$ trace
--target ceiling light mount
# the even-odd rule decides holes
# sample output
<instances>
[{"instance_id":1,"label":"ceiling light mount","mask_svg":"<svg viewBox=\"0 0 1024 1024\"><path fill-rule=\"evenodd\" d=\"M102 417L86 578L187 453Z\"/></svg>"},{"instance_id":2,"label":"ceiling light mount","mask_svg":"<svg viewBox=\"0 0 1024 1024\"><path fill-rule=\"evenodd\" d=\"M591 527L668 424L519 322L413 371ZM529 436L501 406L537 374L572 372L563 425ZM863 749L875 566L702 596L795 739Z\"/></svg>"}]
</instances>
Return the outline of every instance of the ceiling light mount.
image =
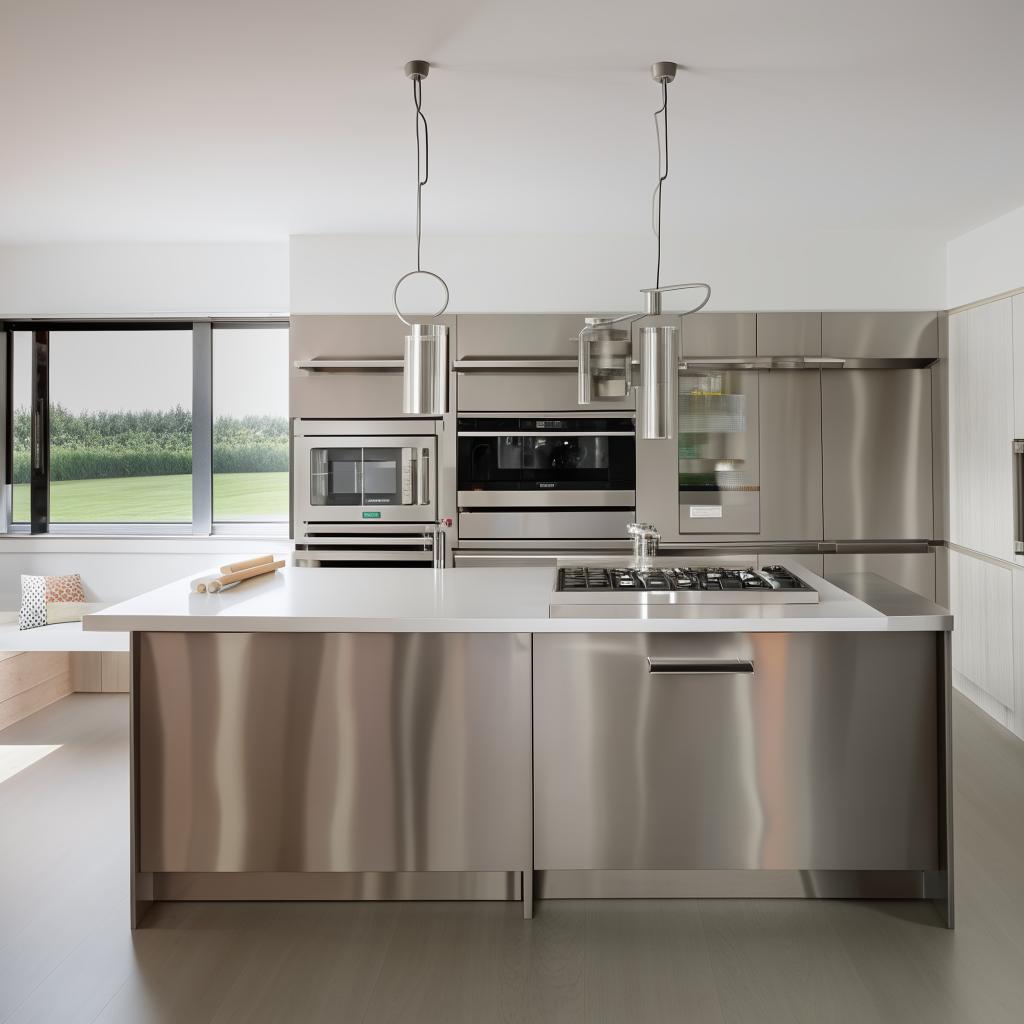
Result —
<instances>
[{"instance_id":1,"label":"ceiling light mount","mask_svg":"<svg viewBox=\"0 0 1024 1024\"><path fill-rule=\"evenodd\" d=\"M670 61L660 61L652 64L651 71L652 77L655 82L663 83L667 84L673 81L678 71L678 66L676 62Z\"/></svg>"},{"instance_id":2,"label":"ceiling light mount","mask_svg":"<svg viewBox=\"0 0 1024 1024\"><path fill-rule=\"evenodd\" d=\"M421 80L427 77L429 73L431 65L428 61L420 60L411 60L404 65L404 72L407 77L416 81Z\"/></svg>"}]
</instances>

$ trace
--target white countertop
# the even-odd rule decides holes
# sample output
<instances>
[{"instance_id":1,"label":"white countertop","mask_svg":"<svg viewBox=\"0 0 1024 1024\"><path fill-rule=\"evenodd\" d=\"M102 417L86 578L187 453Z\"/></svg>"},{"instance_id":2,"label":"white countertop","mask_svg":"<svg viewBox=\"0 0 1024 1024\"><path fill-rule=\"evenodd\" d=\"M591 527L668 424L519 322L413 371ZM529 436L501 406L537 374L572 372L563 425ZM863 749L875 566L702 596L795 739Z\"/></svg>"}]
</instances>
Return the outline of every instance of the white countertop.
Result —
<instances>
[{"instance_id":1,"label":"white countertop","mask_svg":"<svg viewBox=\"0 0 1024 1024\"><path fill-rule=\"evenodd\" d=\"M719 632L940 631L953 628L950 612L873 576L849 577L864 582L861 592L878 607L852 596L801 566L794 566L799 575L821 594L817 605L695 605L639 609L629 617L609 615L607 608L580 607L578 616L561 607L559 617L550 617L549 606L556 570L552 568L464 568L441 570L398 568L346 569L291 567L218 594L191 593L190 577L86 616L83 629L90 631L317 632ZM888 596L888 605L875 595Z\"/></svg>"}]
</instances>

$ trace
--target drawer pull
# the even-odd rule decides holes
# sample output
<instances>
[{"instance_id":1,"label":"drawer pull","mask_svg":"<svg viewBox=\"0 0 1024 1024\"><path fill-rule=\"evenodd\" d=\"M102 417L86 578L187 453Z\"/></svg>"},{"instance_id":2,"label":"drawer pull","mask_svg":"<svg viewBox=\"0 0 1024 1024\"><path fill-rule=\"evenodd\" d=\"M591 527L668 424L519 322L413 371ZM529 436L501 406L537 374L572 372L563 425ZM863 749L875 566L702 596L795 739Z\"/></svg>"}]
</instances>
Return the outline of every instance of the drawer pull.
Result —
<instances>
[{"instance_id":1,"label":"drawer pull","mask_svg":"<svg viewBox=\"0 0 1024 1024\"><path fill-rule=\"evenodd\" d=\"M688 660L647 658L648 671L653 674L676 674L697 675L720 674L751 674L755 671L752 661L736 660Z\"/></svg>"}]
</instances>

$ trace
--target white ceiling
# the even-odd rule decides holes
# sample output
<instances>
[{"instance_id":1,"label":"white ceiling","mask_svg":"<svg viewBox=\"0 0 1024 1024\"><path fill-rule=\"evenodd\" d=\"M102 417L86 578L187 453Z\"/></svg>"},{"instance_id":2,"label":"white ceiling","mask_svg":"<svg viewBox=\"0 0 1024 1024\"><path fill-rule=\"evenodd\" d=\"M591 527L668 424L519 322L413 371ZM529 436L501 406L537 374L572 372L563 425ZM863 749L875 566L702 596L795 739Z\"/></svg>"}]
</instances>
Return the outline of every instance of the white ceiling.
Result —
<instances>
[{"instance_id":1,"label":"white ceiling","mask_svg":"<svg viewBox=\"0 0 1024 1024\"><path fill-rule=\"evenodd\" d=\"M0 124L6 144L0 167L0 241L127 240L272 240L303 233L411 231L414 160L411 86L401 72L407 58L426 58L437 64L423 88L433 147L424 223L426 232L645 231L655 168L653 113L659 95L647 68L654 59L674 59L688 67L670 88L672 175L666 187L666 215L675 226L734 233L748 226L937 229L951 237L1024 203L1024 133L1019 129L1024 78L1024 2L1013 0L521 0L510 2L373 0L0 0Z\"/></svg>"}]
</instances>

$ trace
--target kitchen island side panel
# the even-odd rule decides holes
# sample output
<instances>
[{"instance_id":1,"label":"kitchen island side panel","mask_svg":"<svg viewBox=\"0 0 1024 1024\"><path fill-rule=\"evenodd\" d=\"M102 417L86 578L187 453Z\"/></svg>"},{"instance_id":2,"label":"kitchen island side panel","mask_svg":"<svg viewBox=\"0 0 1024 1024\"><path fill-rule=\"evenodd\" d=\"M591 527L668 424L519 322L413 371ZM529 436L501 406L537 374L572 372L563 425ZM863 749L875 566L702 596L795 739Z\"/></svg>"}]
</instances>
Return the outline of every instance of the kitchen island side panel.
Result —
<instances>
[{"instance_id":1,"label":"kitchen island side panel","mask_svg":"<svg viewBox=\"0 0 1024 1024\"><path fill-rule=\"evenodd\" d=\"M792 870L935 871L940 867L940 798L944 799L939 746L942 677L934 634L762 634L534 636L535 869L548 870L788 869Z\"/></svg>"},{"instance_id":2,"label":"kitchen island side panel","mask_svg":"<svg viewBox=\"0 0 1024 1024\"><path fill-rule=\"evenodd\" d=\"M314 872L525 871L531 867L531 639L529 634L420 634L140 633L136 684L139 870L143 872Z\"/></svg>"}]
</instances>

